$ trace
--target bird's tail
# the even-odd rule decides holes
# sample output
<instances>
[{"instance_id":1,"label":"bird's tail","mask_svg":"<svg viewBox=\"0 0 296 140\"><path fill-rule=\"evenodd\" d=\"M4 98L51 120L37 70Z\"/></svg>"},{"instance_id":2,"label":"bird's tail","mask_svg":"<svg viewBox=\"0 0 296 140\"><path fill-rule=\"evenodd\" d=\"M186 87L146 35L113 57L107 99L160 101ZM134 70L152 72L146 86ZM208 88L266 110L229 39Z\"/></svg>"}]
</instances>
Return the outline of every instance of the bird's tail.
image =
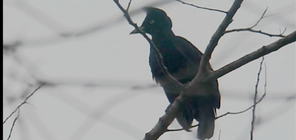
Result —
<instances>
[{"instance_id":1,"label":"bird's tail","mask_svg":"<svg viewBox=\"0 0 296 140\"><path fill-rule=\"evenodd\" d=\"M185 117L183 113L179 113L176 117L176 118L178 122L182 127L185 131L190 132L192 131L190 131L192 120L193 119L189 120L187 119L186 116Z\"/></svg>"},{"instance_id":2,"label":"bird's tail","mask_svg":"<svg viewBox=\"0 0 296 140\"><path fill-rule=\"evenodd\" d=\"M206 107L199 111L200 114L199 119L199 124L197 132L197 138L202 140L211 138L213 136L215 125L215 109L214 109L210 107Z\"/></svg>"}]
</instances>

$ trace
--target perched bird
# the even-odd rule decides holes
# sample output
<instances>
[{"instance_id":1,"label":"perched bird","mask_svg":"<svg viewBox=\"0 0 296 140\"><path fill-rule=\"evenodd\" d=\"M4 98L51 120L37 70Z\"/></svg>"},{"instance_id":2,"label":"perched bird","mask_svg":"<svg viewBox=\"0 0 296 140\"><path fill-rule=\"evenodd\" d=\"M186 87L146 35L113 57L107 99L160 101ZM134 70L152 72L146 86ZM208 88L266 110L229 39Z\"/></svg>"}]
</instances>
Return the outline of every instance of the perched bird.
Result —
<instances>
[{"instance_id":1,"label":"perched bird","mask_svg":"<svg viewBox=\"0 0 296 140\"><path fill-rule=\"evenodd\" d=\"M147 14L140 28L144 32L150 34L153 42L163 57L163 62L169 73L181 83L185 84L191 81L196 75L198 71L200 61L203 54L191 43L184 38L174 34L172 30L172 24L171 20L163 10L152 7L146 7L145 9ZM212 138L214 131L214 124L216 113L216 108L220 109L220 95L218 87L218 81L216 80L205 85L206 86L207 95L198 95L187 98L184 107L182 107L176 118L179 123L186 131L190 131L193 119L196 119L199 123L197 134L197 138L201 139ZM159 63L157 61L156 53L152 46L150 46L150 50L149 63L151 68L152 76L155 80L158 83L162 86L167 97L170 103L173 103L176 98L180 95L181 90L173 85L167 78L161 68ZM141 32L135 29L130 33L133 34ZM211 69L210 65L207 66Z\"/></svg>"}]
</instances>

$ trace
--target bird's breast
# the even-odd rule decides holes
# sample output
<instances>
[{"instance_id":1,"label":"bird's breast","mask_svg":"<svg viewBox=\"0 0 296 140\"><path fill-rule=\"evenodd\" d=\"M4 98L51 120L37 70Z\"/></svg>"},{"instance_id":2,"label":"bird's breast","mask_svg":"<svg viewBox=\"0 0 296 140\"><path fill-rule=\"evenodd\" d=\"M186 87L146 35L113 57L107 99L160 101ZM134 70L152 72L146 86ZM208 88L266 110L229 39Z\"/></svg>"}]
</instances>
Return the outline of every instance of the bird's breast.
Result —
<instances>
[{"instance_id":1,"label":"bird's breast","mask_svg":"<svg viewBox=\"0 0 296 140\"><path fill-rule=\"evenodd\" d=\"M167 69L169 73L182 83L187 82L193 78L196 73L195 70L192 69L189 64L188 59L184 56L178 51L176 49L173 45L167 44L165 45L157 46L160 54L162 55L163 59L163 63ZM151 69L152 74L156 81L160 81L157 79L165 79L164 74L157 57L156 54L157 52L151 47L149 59L149 62Z\"/></svg>"}]
</instances>

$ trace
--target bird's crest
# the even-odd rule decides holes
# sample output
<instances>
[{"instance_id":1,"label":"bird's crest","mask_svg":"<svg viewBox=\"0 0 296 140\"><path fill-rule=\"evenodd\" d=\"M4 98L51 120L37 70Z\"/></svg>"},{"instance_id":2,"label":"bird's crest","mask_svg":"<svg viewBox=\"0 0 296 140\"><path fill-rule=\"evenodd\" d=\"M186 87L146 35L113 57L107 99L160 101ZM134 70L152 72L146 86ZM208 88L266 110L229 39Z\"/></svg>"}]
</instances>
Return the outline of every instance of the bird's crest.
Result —
<instances>
[{"instance_id":1,"label":"bird's crest","mask_svg":"<svg viewBox=\"0 0 296 140\"><path fill-rule=\"evenodd\" d=\"M165 15L167 14L162 10L154 7L144 7L143 10L144 8L144 12L145 10L147 14L150 13L161 13Z\"/></svg>"}]
</instances>

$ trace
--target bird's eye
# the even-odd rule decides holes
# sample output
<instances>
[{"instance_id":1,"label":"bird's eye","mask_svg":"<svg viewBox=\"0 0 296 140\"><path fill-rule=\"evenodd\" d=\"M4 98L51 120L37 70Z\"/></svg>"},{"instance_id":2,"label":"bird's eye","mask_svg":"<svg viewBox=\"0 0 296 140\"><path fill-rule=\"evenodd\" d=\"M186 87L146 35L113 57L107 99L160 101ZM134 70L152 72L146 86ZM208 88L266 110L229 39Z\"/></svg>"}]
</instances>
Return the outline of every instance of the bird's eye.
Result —
<instances>
[{"instance_id":1,"label":"bird's eye","mask_svg":"<svg viewBox=\"0 0 296 140\"><path fill-rule=\"evenodd\" d=\"M150 22L148 23L153 24L154 22L154 20L150 20Z\"/></svg>"}]
</instances>

